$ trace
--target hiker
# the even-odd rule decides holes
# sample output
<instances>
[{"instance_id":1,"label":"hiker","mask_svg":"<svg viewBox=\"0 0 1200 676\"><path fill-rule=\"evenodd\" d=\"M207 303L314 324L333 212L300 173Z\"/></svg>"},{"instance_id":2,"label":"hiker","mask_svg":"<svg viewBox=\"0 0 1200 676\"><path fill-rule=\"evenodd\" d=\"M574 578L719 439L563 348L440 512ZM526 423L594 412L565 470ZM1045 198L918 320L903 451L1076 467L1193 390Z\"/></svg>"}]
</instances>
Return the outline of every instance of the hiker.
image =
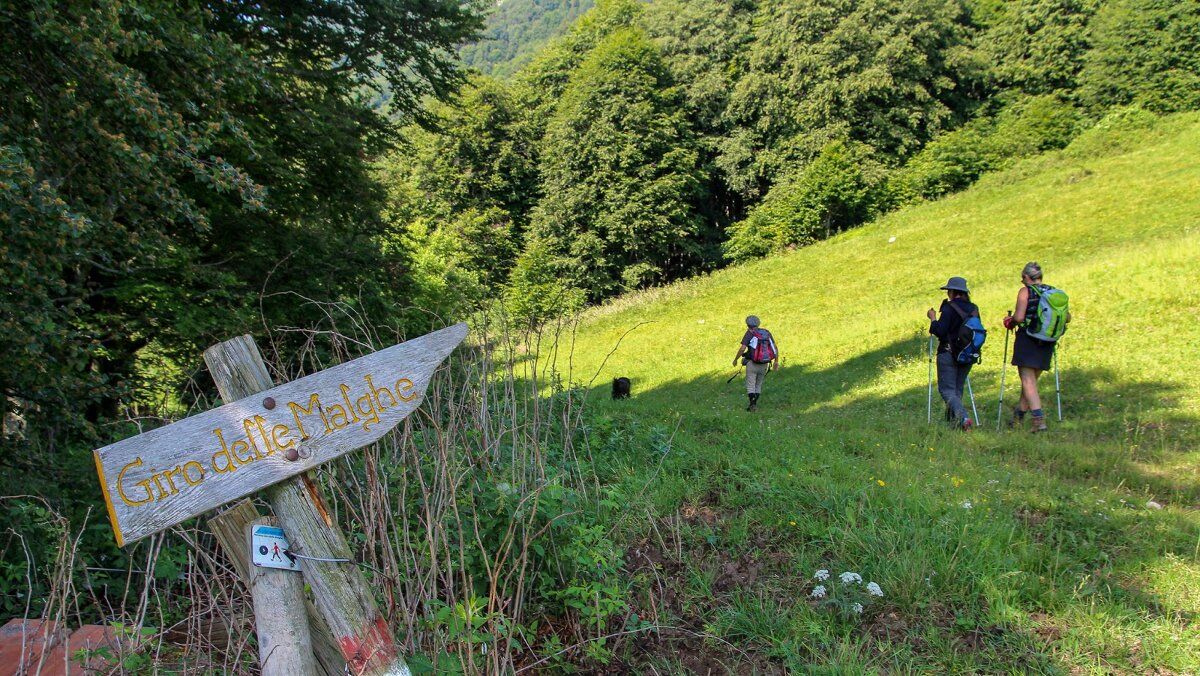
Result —
<instances>
[{"instance_id":1,"label":"hiker","mask_svg":"<svg viewBox=\"0 0 1200 676\"><path fill-rule=\"evenodd\" d=\"M1041 266L1035 261L1025 264L1021 274L1022 287L1018 293L1014 312L1003 320L1005 328L1016 333L1011 364L1017 367L1021 386L1021 396L1014 410L1010 426L1014 427L1021 424L1028 413L1031 418L1031 430L1035 433L1046 431L1047 427L1037 384L1038 379L1043 372L1051 369L1057 338L1062 335L1071 318L1066 308L1066 294L1042 282L1043 274ZM1044 318L1041 299L1052 295L1061 296L1061 320L1055 323L1053 311L1047 302ZM1047 322L1054 322L1055 326L1046 326Z\"/></svg>"},{"instance_id":2,"label":"hiker","mask_svg":"<svg viewBox=\"0 0 1200 676\"><path fill-rule=\"evenodd\" d=\"M949 279L941 289L947 291L947 298L941 302L940 315L932 307L926 312L930 322L929 333L938 339L936 366L938 392L946 403L946 419L960 429L969 430L975 424L968 414L963 401L964 387L971 368L978 359L978 348L982 346L982 339L975 343L972 327L977 325L981 328L978 307L971 302L966 280L956 276ZM975 321L966 326L973 317Z\"/></svg>"},{"instance_id":3,"label":"hiker","mask_svg":"<svg viewBox=\"0 0 1200 676\"><path fill-rule=\"evenodd\" d=\"M752 314L745 319L747 330L742 339L733 362L735 366L741 361L746 370L745 379L749 403L747 411L755 412L767 370L777 370L779 365L779 352L771 333L760 326L760 319Z\"/></svg>"}]
</instances>

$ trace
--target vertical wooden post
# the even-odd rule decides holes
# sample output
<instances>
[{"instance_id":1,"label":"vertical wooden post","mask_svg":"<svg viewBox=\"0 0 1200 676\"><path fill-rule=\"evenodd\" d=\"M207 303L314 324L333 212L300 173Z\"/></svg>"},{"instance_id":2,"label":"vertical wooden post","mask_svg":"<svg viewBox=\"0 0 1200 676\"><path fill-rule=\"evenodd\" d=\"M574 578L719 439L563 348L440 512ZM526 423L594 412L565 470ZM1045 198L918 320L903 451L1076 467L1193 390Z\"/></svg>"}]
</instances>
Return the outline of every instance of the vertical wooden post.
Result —
<instances>
[{"instance_id":1,"label":"vertical wooden post","mask_svg":"<svg viewBox=\"0 0 1200 676\"><path fill-rule=\"evenodd\" d=\"M352 560L351 551L339 527L335 524L315 478L310 471L267 488L265 493L293 549L303 556L303 577L312 590L314 604L326 620L350 673L357 675L409 676L410 671L397 649L389 627L379 610L371 589L355 564L320 560ZM234 402L275 386L251 336L245 335L211 346L203 355L224 402Z\"/></svg>"},{"instance_id":2,"label":"vertical wooden post","mask_svg":"<svg viewBox=\"0 0 1200 676\"><path fill-rule=\"evenodd\" d=\"M246 526L261 516L258 510L249 499L245 499L208 520L209 527L232 563L239 577L249 591L251 583L250 575L252 568L250 551L246 548L244 533ZM324 676L345 676L346 664L325 620L310 600L306 596L304 601L312 643L313 654L316 660L318 672Z\"/></svg>"},{"instance_id":3,"label":"vertical wooden post","mask_svg":"<svg viewBox=\"0 0 1200 676\"><path fill-rule=\"evenodd\" d=\"M264 676L316 676L316 668L312 647L312 642L304 602L303 578L293 571L250 566L249 572L251 593L253 601L261 671ZM251 534L256 525L277 525L278 521L275 517L260 517L245 526L242 543L247 550L251 545Z\"/></svg>"}]
</instances>

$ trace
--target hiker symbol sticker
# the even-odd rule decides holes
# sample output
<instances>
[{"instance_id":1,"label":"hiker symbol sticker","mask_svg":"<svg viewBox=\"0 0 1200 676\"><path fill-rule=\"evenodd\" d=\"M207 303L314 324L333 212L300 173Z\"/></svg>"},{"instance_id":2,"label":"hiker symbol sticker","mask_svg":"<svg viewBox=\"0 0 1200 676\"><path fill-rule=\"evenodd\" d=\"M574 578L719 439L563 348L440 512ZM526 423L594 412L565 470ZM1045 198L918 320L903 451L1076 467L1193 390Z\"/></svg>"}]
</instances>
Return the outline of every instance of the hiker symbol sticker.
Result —
<instances>
[{"instance_id":1,"label":"hiker symbol sticker","mask_svg":"<svg viewBox=\"0 0 1200 676\"><path fill-rule=\"evenodd\" d=\"M289 552L289 545L282 529L273 526L257 525L252 529L251 545L252 561L255 566L297 571L301 570L300 560Z\"/></svg>"}]
</instances>

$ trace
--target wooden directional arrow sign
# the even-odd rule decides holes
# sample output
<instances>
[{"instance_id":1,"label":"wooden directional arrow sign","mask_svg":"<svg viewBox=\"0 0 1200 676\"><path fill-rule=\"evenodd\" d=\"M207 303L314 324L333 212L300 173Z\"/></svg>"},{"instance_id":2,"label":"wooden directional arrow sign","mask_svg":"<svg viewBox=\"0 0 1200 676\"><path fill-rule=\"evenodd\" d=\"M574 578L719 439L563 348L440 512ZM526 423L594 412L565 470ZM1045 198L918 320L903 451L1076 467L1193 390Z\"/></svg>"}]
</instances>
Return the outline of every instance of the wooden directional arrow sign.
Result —
<instances>
[{"instance_id":1,"label":"wooden directional arrow sign","mask_svg":"<svg viewBox=\"0 0 1200 676\"><path fill-rule=\"evenodd\" d=\"M96 466L117 541L121 546L324 463L377 440L419 406L435 369L466 336L466 324L458 324L279 386L249 397L94 451Z\"/></svg>"}]
</instances>

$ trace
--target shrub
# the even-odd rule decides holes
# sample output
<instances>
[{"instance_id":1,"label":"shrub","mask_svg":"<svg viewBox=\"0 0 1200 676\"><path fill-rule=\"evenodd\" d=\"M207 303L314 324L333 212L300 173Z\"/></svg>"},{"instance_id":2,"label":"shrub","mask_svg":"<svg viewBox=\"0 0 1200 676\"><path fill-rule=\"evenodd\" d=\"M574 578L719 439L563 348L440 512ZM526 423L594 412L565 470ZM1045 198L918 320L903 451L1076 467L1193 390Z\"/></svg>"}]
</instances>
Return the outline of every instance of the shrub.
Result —
<instances>
[{"instance_id":1,"label":"shrub","mask_svg":"<svg viewBox=\"0 0 1200 676\"><path fill-rule=\"evenodd\" d=\"M729 239L724 246L726 258L735 261L742 261L794 246L810 243L871 219L884 207L884 169L871 158L870 148L862 144L837 141L826 145L813 161L772 188L762 203L744 220L731 226Z\"/></svg>"},{"instance_id":2,"label":"shrub","mask_svg":"<svg viewBox=\"0 0 1200 676\"><path fill-rule=\"evenodd\" d=\"M519 256L513 268L505 296L506 307L513 317L522 321L536 323L556 315L569 312L582 306L584 298L582 292L569 286L557 273L558 266L548 246L541 239L531 238L527 244L525 251Z\"/></svg>"},{"instance_id":3,"label":"shrub","mask_svg":"<svg viewBox=\"0 0 1200 676\"><path fill-rule=\"evenodd\" d=\"M901 203L922 199L933 199L968 187L983 174L1010 166L1015 160L1048 150L1064 147L1080 132L1083 119L1081 113L1069 103L1053 95L1047 95L1022 99L1000 110L995 116L978 118L956 130L938 137L894 174L890 182L892 192Z\"/></svg>"}]
</instances>

